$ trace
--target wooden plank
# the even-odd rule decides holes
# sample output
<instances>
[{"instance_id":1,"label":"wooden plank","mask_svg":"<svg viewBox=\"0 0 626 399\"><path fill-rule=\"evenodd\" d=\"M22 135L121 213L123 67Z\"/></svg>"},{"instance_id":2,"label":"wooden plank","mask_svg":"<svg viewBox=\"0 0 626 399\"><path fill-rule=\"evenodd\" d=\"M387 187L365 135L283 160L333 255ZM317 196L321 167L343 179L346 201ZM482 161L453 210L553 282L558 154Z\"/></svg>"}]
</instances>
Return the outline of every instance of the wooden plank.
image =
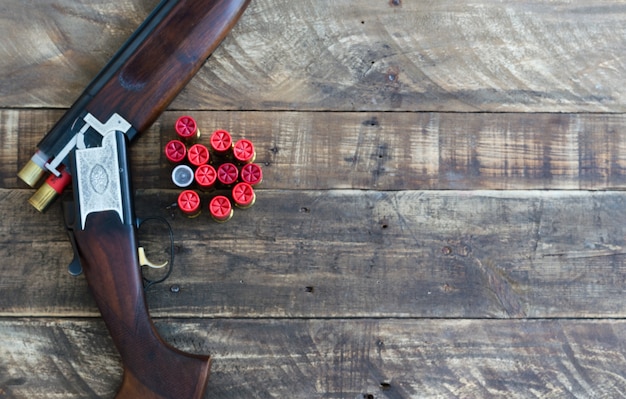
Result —
<instances>
[{"instance_id":1,"label":"wooden plank","mask_svg":"<svg viewBox=\"0 0 626 399\"><path fill-rule=\"evenodd\" d=\"M147 298L154 315L177 317L215 316L220 317L414 317L471 318L624 317L626 308L622 285L626 278L626 255L622 221L626 219L625 195L621 192L495 191L405 191L397 192L349 191L259 190L256 206L248 210L237 210L232 220L225 224L214 223L206 213L195 219L184 218L170 207L179 192L174 190L140 190L136 200L137 215L168 217L176 234L177 266L168 284L153 288ZM5 215L0 233L1 283L0 314L12 316L82 316L98 314L82 279L67 276L65 266L72 258L57 206L43 216L24 204L30 192L26 190L1 190L0 214ZM139 239L150 245L149 252L162 259L168 246L165 231L155 230Z\"/></svg>"},{"instance_id":2,"label":"wooden plank","mask_svg":"<svg viewBox=\"0 0 626 399\"><path fill-rule=\"evenodd\" d=\"M479 320L222 320L157 320L157 326L166 339L185 351L211 353L214 360L207 396L227 399L306 397L341 398L474 397L488 398L571 397L623 397L626 390L626 362L623 355L626 324L623 320L499 321ZM0 334L5 338L0 343L0 395L13 398L47 398L112 397L121 379L121 366L100 320L34 319L21 320L3 319L0 323Z\"/></svg>"},{"instance_id":3,"label":"wooden plank","mask_svg":"<svg viewBox=\"0 0 626 399\"><path fill-rule=\"evenodd\" d=\"M18 132L20 131L19 126L20 113L9 111L0 111L0 137L3 137L0 141L0 187L15 187L16 180L16 171L19 169L17 164L18 160L19 136Z\"/></svg>"},{"instance_id":4,"label":"wooden plank","mask_svg":"<svg viewBox=\"0 0 626 399\"><path fill-rule=\"evenodd\" d=\"M584 0L557 3L543 0L504 3L498 0L417 2L360 1L358 8L349 0L318 1L259 0L253 3L233 32L174 104L175 109L313 110L422 111L625 112L626 96L622 82L626 73L623 55L626 49L626 12L620 0L600 0L591 6ZM94 0L56 0L52 3L32 6L19 0L4 0L0 28L4 39L0 49L0 107L68 107L95 74L148 13L156 1L124 0L108 6Z\"/></svg>"},{"instance_id":5,"label":"wooden plank","mask_svg":"<svg viewBox=\"0 0 626 399\"><path fill-rule=\"evenodd\" d=\"M625 99L626 8L621 0L503 2L496 0L420 2L323 0L256 0L229 37L157 123L131 149L139 216L166 216L175 231L176 267L170 281L147 291L150 310L166 340L186 351L212 353L215 361L208 396L224 398L275 397L373 398L438 397L625 397L626 388L624 284L626 280L625 195L619 191L531 191L535 190L620 190L626 187ZM25 204L32 191L17 181L15 174L31 155L37 142L159 0L121 0L112 5L94 0L60 0L35 6L16 0L4 0L0 6L0 166L0 348L0 397L41 398L112 397L121 379L121 364L82 277L70 278L65 271L72 254L57 206L42 216ZM189 221L171 207L179 191L171 189L162 147L171 136L174 119L189 112L199 121L205 140L213 129L224 128L253 140L266 176L255 206L220 226L204 215ZM167 259L164 229L154 225L142 228L139 239L155 260Z\"/></svg>"},{"instance_id":6,"label":"wooden plank","mask_svg":"<svg viewBox=\"0 0 626 399\"><path fill-rule=\"evenodd\" d=\"M150 12L159 0L135 0L106 3L91 0L42 2L35 5L12 0L2 1L0 17L0 30L5 38L0 45L0 69L2 73L0 90L3 106L13 107L20 104L36 107L50 107L69 106ZM43 82L55 82L49 85Z\"/></svg>"},{"instance_id":7,"label":"wooden plank","mask_svg":"<svg viewBox=\"0 0 626 399\"><path fill-rule=\"evenodd\" d=\"M257 147L257 161L263 166L265 175L263 187L275 189L370 189L387 190L442 189L626 189L626 116L611 114L467 114L445 113L237 112L198 112L191 112L204 133L200 141L206 144L212 131L220 128L230 130L236 138L249 137ZM26 187L16 177L17 171L34 153L36 144L61 115L63 111L37 110L0 110L0 136L6 137L2 144L0 182L4 188ZM171 168L161 150L174 135L174 122L183 112L165 112L151 129L138 139L131 152L135 186L139 188L171 188L170 178Z\"/></svg>"}]
</instances>

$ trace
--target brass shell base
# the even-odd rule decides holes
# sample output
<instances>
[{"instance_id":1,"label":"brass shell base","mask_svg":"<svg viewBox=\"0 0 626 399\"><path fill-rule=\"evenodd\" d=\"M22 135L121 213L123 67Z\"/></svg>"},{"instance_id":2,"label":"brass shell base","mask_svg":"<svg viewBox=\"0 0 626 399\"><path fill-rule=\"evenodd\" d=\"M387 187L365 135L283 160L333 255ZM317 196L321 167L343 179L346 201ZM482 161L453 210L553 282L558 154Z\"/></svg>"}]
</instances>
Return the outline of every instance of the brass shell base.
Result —
<instances>
[{"instance_id":1,"label":"brass shell base","mask_svg":"<svg viewBox=\"0 0 626 399\"><path fill-rule=\"evenodd\" d=\"M58 195L58 193L51 186L46 183L44 183L35 193L28 201L30 204L40 212L43 212L54 200Z\"/></svg>"},{"instance_id":2,"label":"brass shell base","mask_svg":"<svg viewBox=\"0 0 626 399\"><path fill-rule=\"evenodd\" d=\"M38 182L45 174L45 170L30 159L27 164L22 168L18 174L19 178L31 187L35 187Z\"/></svg>"}]
</instances>

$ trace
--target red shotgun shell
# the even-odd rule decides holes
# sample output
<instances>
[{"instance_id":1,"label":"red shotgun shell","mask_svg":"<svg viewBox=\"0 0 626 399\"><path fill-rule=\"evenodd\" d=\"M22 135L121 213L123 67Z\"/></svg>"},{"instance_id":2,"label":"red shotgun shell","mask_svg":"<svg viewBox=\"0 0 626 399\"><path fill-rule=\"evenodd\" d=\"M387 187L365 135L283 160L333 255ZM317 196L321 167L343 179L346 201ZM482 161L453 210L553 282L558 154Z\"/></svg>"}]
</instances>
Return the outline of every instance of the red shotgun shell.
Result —
<instances>
[{"instance_id":1,"label":"red shotgun shell","mask_svg":"<svg viewBox=\"0 0 626 399\"><path fill-rule=\"evenodd\" d=\"M177 202L179 207L184 214L190 218L198 216L201 212L201 203L199 195L195 191L191 190L185 190L179 194L178 200Z\"/></svg>"},{"instance_id":2,"label":"red shotgun shell","mask_svg":"<svg viewBox=\"0 0 626 399\"><path fill-rule=\"evenodd\" d=\"M222 130L216 130L212 135L210 139L211 146L214 151L218 153L222 154L231 149L232 147L232 138L229 132Z\"/></svg>"},{"instance_id":3,"label":"red shotgun shell","mask_svg":"<svg viewBox=\"0 0 626 399\"><path fill-rule=\"evenodd\" d=\"M37 191L32 195L28 202L39 211L42 212L49 206L56 197L62 193L66 186L68 186L71 182L71 175L65 170L65 166L63 165L59 168L60 174L58 177L53 174L51 174Z\"/></svg>"},{"instance_id":4,"label":"red shotgun shell","mask_svg":"<svg viewBox=\"0 0 626 399\"><path fill-rule=\"evenodd\" d=\"M208 189L212 187L216 181L217 177L217 173L213 167L213 166L206 164L199 166L196 170L195 175L195 179L198 185L202 189Z\"/></svg>"},{"instance_id":5,"label":"red shotgun shell","mask_svg":"<svg viewBox=\"0 0 626 399\"><path fill-rule=\"evenodd\" d=\"M233 148L234 156L236 160L242 163L249 163L253 162L256 156L255 149L253 144L250 140L244 139L240 139L235 143Z\"/></svg>"},{"instance_id":6,"label":"red shotgun shell","mask_svg":"<svg viewBox=\"0 0 626 399\"><path fill-rule=\"evenodd\" d=\"M231 218L233 214L233 210L230 201L227 197L223 196L216 196L210 201L209 208L211 215L213 219L219 222L226 222Z\"/></svg>"},{"instance_id":7,"label":"red shotgun shell","mask_svg":"<svg viewBox=\"0 0 626 399\"><path fill-rule=\"evenodd\" d=\"M235 205L241 208L246 208L250 207L255 204L256 197L255 193L251 185L244 182L239 183L233 188L232 193L233 200L235 203Z\"/></svg>"},{"instance_id":8,"label":"red shotgun shell","mask_svg":"<svg viewBox=\"0 0 626 399\"><path fill-rule=\"evenodd\" d=\"M243 166L241 172L241 177L242 181L251 185L254 186L260 183L263 179L263 175L261 167L257 164L253 163L250 163Z\"/></svg>"},{"instance_id":9,"label":"red shotgun shell","mask_svg":"<svg viewBox=\"0 0 626 399\"><path fill-rule=\"evenodd\" d=\"M165 154L167 158L170 162L175 164L183 161L187 155L187 151L184 143L179 140L172 140L166 144L165 149Z\"/></svg>"},{"instance_id":10,"label":"red shotgun shell","mask_svg":"<svg viewBox=\"0 0 626 399\"><path fill-rule=\"evenodd\" d=\"M190 163L195 166L199 166L208 163L209 159L209 152L205 145L199 144L194 144L189 148L188 153L188 158Z\"/></svg>"},{"instance_id":11,"label":"red shotgun shell","mask_svg":"<svg viewBox=\"0 0 626 399\"><path fill-rule=\"evenodd\" d=\"M217 172L217 180L224 185L228 186L233 184L237 181L238 177L238 169L234 164L230 163L224 163L219 166Z\"/></svg>"},{"instance_id":12,"label":"red shotgun shell","mask_svg":"<svg viewBox=\"0 0 626 399\"><path fill-rule=\"evenodd\" d=\"M46 181L46 185L47 184L56 191L56 193L60 195L63 191L65 187L71 183L71 175L65 170L65 166L61 166L58 170L62 173L58 176L50 175Z\"/></svg>"},{"instance_id":13,"label":"red shotgun shell","mask_svg":"<svg viewBox=\"0 0 626 399\"><path fill-rule=\"evenodd\" d=\"M197 139L200 135L196 122L192 117L188 116L182 116L177 119L175 125L175 129L177 134L180 138L186 142L191 142Z\"/></svg>"}]
</instances>

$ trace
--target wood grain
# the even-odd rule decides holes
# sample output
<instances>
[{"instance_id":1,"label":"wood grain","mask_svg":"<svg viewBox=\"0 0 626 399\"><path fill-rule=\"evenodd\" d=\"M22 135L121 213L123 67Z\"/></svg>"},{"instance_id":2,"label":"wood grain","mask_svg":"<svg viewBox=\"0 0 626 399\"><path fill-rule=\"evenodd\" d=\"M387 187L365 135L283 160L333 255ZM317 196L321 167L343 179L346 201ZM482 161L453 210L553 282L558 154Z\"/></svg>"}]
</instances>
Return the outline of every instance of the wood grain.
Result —
<instances>
[{"instance_id":1,"label":"wood grain","mask_svg":"<svg viewBox=\"0 0 626 399\"><path fill-rule=\"evenodd\" d=\"M626 101L622 78L626 75L626 12L621 1L610 0L595 1L592 7L584 0L565 2L528 1L503 3L497 0L420 2L406 1L398 3L378 0L361 0L357 8L352 1L315 1L257 0L242 21L174 104L173 109L284 110L385 111L390 110L421 111L624 112ZM156 1L125 0L108 7L97 0L58 0L51 4L28 7L21 0L6 0L3 4L2 31L9 33L0 48L0 107L68 107L116 49L147 14ZM41 84L42 75L55 84Z\"/></svg>"},{"instance_id":2,"label":"wood grain","mask_svg":"<svg viewBox=\"0 0 626 399\"><path fill-rule=\"evenodd\" d=\"M367 189L390 190L445 189L626 189L626 136L624 115L618 114L395 113L287 112L226 112L194 111L190 113L197 121L203 134L200 141L208 145L209 134L216 129L228 129L236 138L247 137L257 145L257 160L264 168L265 180L262 187L280 189ZM5 138L1 146L0 183L5 189L26 187L16 177L17 171L32 155L38 140L61 115L62 111L22 110L0 110L0 135ZM169 111L131 147L134 184L139 188L171 188L170 178L171 168L162 151L167 142L175 137L173 125L182 112Z\"/></svg>"},{"instance_id":3,"label":"wood grain","mask_svg":"<svg viewBox=\"0 0 626 399\"><path fill-rule=\"evenodd\" d=\"M157 4L159 0L141 0L110 3L89 0L44 2L33 5L18 1L9 0L1 2L0 27L6 39L0 45L0 68L2 75L0 90L3 100L2 107L11 107L21 104L37 107L68 107L137 27ZM43 87L43 81L55 83ZM50 98L51 86L55 86L54 93Z\"/></svg>"},{"instance_id":4,"label":"wood grain","mask_svg":"<svg viewBox=\"0 0 626 399\"><path fill-rule=\"evenodd\" d=\"M148 291L149 307L164 338L182 350L213 355L214 363L207 398L345 398L349 399L448 398L620 398L626 391L624 300L626 150L625 145L626 8L622 0L431 1L345 0L255 0L235 29L166 112L131 148L138 216L161 215L171 221L175 232L176 268L168 283ZM58 206L42 216L25 204L31 193L14 175L32 154L40 139L159 0L57 0L37 3L3 0L0 10L0 242L0 398L59 398L112 397L121 380L121 364L82 277L70 278L65 269L72 255ZM162 147L173 135L173 123L182 113L195 117L205 135L219 127L253 140L266 175L255 206L219 226L205 216L189 221L171 207L178 191L171 189ZM167 259L164 229L155 227L140 232L139 239L156 261Z\"/></svg>"},{"instance_id":5,"label":"wood grain","mask_svg":"<svg viewBox=\"0 0 626 399\"><path fill-rule=\"evenodd\" d=\"M19 138L20 136L18 132L20 131L19 120L19 113L15 112L0 110L0 136L3 138L0 141L0 187L4 188L14 186L17 181L15 174L18 169L17 164L18 160Z\"/></svg>"},{"instance_id":6,"label":"wood grain","mask_svg":"<svg viewBox=\"0 0 626 399\"><path fill-rule=\"evenodd\" d=\"M210 352L214 359L213 372L207 391L206 398L253 398L320 397L329 398L388 399L418 397L547 398L572 397L622 397L626 387L623 337L626 333L626 323L616 320L581 321L431 320L210 320L157 320L157 326L165 336L185 351ZM121 368L101 322L96 320L42 319L37 320L1 319L0 334L8 338L0 342L0 395L13 398L55 398L112 397L121 377Z\"/></svg>"},{"instance_id":7,"label":"wood grain","mask_svg":"<svg viewBox=\"0 0 626 399\"><path fill-rule=\"evenodd\" d=\"M148 296L149 307L155 316L184 317L420 317L473 318L624 317L623 283L626 279L623 225L626 197L620 193L497 191L486 192L424 191L375 192L349 191L259 190L256 206L248 210L237 210L233 220L224 225L212 222L206 213L197 219L186 219L170 207L177 197L177 190L141 191L136 200L137 216L167 216L176 234L177 265L171 280ZM5 216L0 258L13 260L0 265L3 280L0 313L6 316L94 316L98 313L82 279L68 276L65 267L72 257L56 207L43 217L24 205L29 191L3 190L2 212ZM153 254L168 249L166 234L145 236L144 240L156 244Z\"/></svg>"}]
</instances>

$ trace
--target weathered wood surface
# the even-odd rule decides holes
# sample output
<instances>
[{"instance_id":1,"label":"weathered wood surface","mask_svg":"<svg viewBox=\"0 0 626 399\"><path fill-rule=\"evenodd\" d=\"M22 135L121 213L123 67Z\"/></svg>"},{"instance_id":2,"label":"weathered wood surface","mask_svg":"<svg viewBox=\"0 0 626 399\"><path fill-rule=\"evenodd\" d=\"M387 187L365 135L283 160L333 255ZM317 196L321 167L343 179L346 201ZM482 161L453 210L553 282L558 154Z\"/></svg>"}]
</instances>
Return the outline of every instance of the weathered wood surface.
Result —
<instances>
[{"instance_id":1,"label":"weathered wood surface","mask_svg":"<svg viewBox=\"0 0 626 399\"><path fill-rule=\"evenodd\" d=\"M575 1L327 1L255 0L236 28L159 121L131 148L138 214L168 216L176 233L177 266L169 282L148 291L149 307L166 339L184 350L212 353L215 363L207 398L306 398L539 397L623 397L626 390L624 299L625 268L626 106L626 8L623 0ZM0 5L0 259L0 398L49 398L112 397L121 379L121 366L82 277L70 278L65 268L72 255L57 206L42 216L24 203L31 193L14 175L31 155L37 142L154 6L158 0L57 0L41 3L7 0ZM171 188L161 147L172 135L172 123L182 112L196 117L204 133L220 127L254 140L266 176L255 206L223 225L182 218L171 206L177 192ZM154 257L164 259L163 231L155 228L139 236Z\"/></svg>"},{"instance_id":2,"label":"weathered wood surface","mask_svg":"<svg viewBox=\"0 0 626 399\"><path fill-rule=\"evenodd\" d=\"M351 1L321 1L257 0L211 60L174 104L175 109L233 109L256 110L279 109L338 110L503 111L562 112L599 111L624 112L626 93L621 83L626 73L626 10L622 1L615 0L558 2L544 1L502 2L498 0L463 1L451 0L433 2L413 1L362 0L356 5ZM125 39L148 13L157 0L126 0L115 2L60 0L27 6L20 0L4 0L0 19L5 36L0 46L0 107L67 107ZM55 83L42 86L42 79Z\"/></svg>"},{"instance_id":3,"label":"weathered wood surface","mask_svg":"<svg viewBox=\"0 0 626 399\"><path fill-rule=\"evenodd\" d=\"M215 129L228 129L236 137L249 137L257 145L257 160L264 168L264 188L289 189L361 189L392 190L437 189L626 189L626 117L621 114L428 113L330 112L248 112L192 111L192 115L208 136ZM62 115L62 111L22 110L0 110L0 126L5 136L0 151L0 188L24 188L16 176L18 169L27 162L41 136ZM171 188L168 163L161 148L175 136L173 125L181 112L171 111L165 113L154 126L141 136L131 150L135 186L139 188Z\"/></svg>"},{"instance_id":4,"label":"weathered wood surface","mask_svg":"<svg viewBox=\"0 0 626 399\"><path fill-rule=\"evenodd\" d=\"M206 214L191 221L167 209L176 199L177 191L140 191L136 201L138 216L164 216L171 220L178 249L176 270L168 283L177 285L180 292L172 293L168 284L154 289L148 300L155 317L211 317L324 318L347 317L566 318L625 317L626 305L622 287L626 278L626 246L622 221L626 219L626 195L622 193L534 192L520 191L510 192L408 191L390 192L275 190L260 190L256 206L248 210L237 210L232 221L224 225L213 223ZM65 273L72 254L63 229L54 222L62 217L56 208L41 217L24 205L28 192L1 190L2 212L7 227L1 236L0 258L20 260L0 264L5 297L0 303L0 316L97 316L97 312L82 278L72 278ZM168 248L164 234L158 243L158 230L143 237L157 257Z\"/></svg>"},{"instance_id":5,"label":"weathered wood surface","mask_svg":"<svg viewBox=\"0 0 626 399\"><path fill-rule=\"evenodd\" d=\"M208 397L217 398L400 398L459 397L463 398L542 397L619 398L626 392L626 364L623 339L626 329L624 321L467 320L463 321L429 320L241 320L174 319L157 322L157 329L176 346L186 351L211 353L214 359ZM9 358L15 366L8 370L1 365L0 397L47 397L64 398L113 397L122 370L102 322L95 320L42 319L38 320L0 319L0 333L7 337L0 349L1 358Z\"/></svg>"}]
</instances>

